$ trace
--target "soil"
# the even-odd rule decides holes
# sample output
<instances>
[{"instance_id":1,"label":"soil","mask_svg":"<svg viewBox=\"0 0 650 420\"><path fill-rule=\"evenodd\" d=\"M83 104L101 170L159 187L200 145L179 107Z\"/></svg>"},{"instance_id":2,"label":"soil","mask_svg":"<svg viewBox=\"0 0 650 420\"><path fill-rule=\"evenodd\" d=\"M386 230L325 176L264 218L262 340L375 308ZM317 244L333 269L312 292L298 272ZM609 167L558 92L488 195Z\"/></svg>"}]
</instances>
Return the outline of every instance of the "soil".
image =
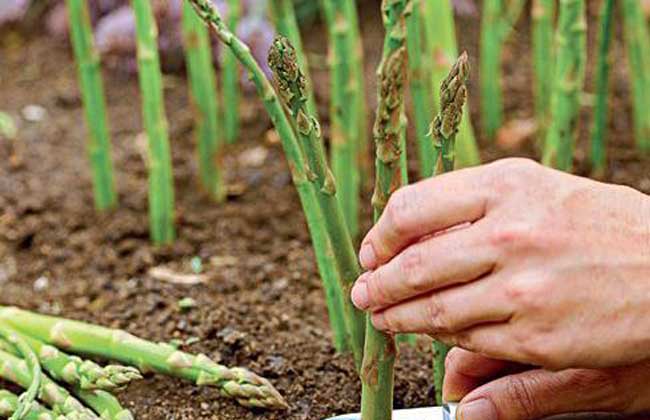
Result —
<instances>
[{"instance_id":1,"label":"soil","mask_svg":"<svg viewBox=\"0 0 650 420\"><path fill-rule=\"evenodd\" d=\"M258 101L251 94L241 109L244 121L240 142L227 149L224 166L232 194L225 204L214 205L197 186L192 117L184 77L171 74L165 76L165 95L172 142L177 208L178 241L172 246L157 250L148 241L146 162L142 141L137 80L117 70L104 71L121 207L110 214L97 214L93 208L88 167L84 152L84 126L74 64L66 44L39 33L9 32L0 37L0 109L20 118L19 139L0 144L0 303L121 328L155 341L184 340L186 351L201 352L226 365L246 367L270 379L292 405L288 412L250 411L218 396L214 390L159 376L149 376L118 396L138 419L316 419L357 410L360 387L349 356L336 355L331 343L326 308L304 220L280 148ZM614 46L613 91L609 180L650 192L649 161L640 159L633 147L627 77L619 32ZM507 120L533 117L528 20L523 18L504 53L504 84ZM402 346L398 365L395 403L397 408L431 405L431 349L424 338L414 347ZM373 80L374 68L379 59L382 31L375 1L362 8L369 81ZM151 267L164 267L179 273L190 273L194 257L201 257L206 284L182 287L150 276ZM460 18L460 44L477 64L478 16ZM501 151L481 137L485 161L512 154L531 156L534 149L530 141L515 151ZM585 154L590 112L587 107L576 160L579 174L588 174ZM306 40L311 53L324 58L323 28L317 25ZM321 67L313 69L324 115L327 101L327 76ZM478 122L478 74L475 68L470 88L472 115ZM42 106L47 112L40 122L28 122L24 117L28 105ZM191 296L198 304L187 312L179 309L178 300ZM368 87L370 105L374 106L374 86ZM594 24L590 27L590 45L594 43ZM596 12L591 6L590 20L593 24Z\"/></svg>"}]
</instances>

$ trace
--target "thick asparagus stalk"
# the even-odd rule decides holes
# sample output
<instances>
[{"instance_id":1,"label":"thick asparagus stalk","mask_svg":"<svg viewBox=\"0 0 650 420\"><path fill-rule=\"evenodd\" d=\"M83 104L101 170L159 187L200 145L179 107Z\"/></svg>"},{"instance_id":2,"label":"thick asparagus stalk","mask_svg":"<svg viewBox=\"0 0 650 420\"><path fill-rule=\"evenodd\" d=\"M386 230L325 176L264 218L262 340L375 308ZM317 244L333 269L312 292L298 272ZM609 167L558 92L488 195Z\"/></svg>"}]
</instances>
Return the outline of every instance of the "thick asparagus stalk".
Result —
<instances>
[{"instance_id":1,"label":"thick asparagus stalk","mask_svg":"<svg viewBox=\"0 0 650 420\"><path fill-rule=\"evenodd\" d=\"M349 229L353 237L357 237L358 231L360 180L358 153L361 144L359 124L364 120L358 97L361 93L361 88L353 70L355 63L354 56L359 44L353 36L355 21L348 13L352 8L347 5L351 1L337 0L322 0L323 11L327 22L330 46L328 55L331 83L331 161L338 194Z\"/></svg>"},{"instance_id":2,"label":"thick asparagus stalk","mask_svg":"<svg viewBox=\"0 0 650 420\"><path fill-rule=\"evenodd\" d=\"M234 54L226 48L222 54L222 79L223 105L222 109L225 138L228 144L232 144L236 142L239 136L240 124L240 103L241 99L240 84L240 70L238 61ZM227 25L231 32L235 32L241 18L242 11L241 0L228 0Z\"/></svg>"},{"instance_id":3,"label":"thick asparagus stalk","mask_svg":"<svg viewBox=\"0 0 650 420\"><path fill-rule=\"evenodd\" d=\"M200 177L202 185L214 200L218 202L224 200L225 192L219 166L221 143L218 124L218 109L215 73L212 61L211 45L208 30L189 4L185 3L183 7L182 25L188 76L192 98L196 109L196 135L198 148Z\"/></svg>"},{"instance_id":4,"label":"thick asparagus stalk","mask_svg":"<svg viewBox=\"0 0 650 420\"><path fill-rule=\"evenodd\" d=\"M437 2L431 1L424 1L421 5L426 44L426 49L423 55L426 63L425 68L432 68L433 109L437 111L437 107L440 100L438 86L446 76L449 68L458 56L458 52L455 23L452 4L452 0L442 0ZM480 164L480 156L469 114L464 112L457 141L457 166L466 167ZM433 165L426 167L422 167L422 176L427 177L432 175ZM436 22L435 26L430 22Z\"/></svg>"},{"instance_id":5,"label":"thick asparagus stalk","mask_svg":"<svg viewBox=\"0 0 650 420\"><path fill-rule=\"evenodd\" d=\"M226 26L216 10L209 0L186 0L191 2L204 21L208 22L222 42L231 49L243 66L248 70L262 100L279 134L292 175L294 184L298 192L309 227L322 223L323 213L317 211L320 207L312 184L309 180L310 172L304 153L284 112L275 91L250 53L249 48L236 37ZM350 346L356 361L360 361L363 353L364 331L363 314L354 307L349 296L349 292L360 271L354 250L350 251L345 242L332 239L332 243L338 244L334 249L340 275L339 280L340 294L345 297L343 301L344 317Z\"/></svg>"},{"instance_id":6,"label":"thick asparagus stalk","mask_svg":"<svg viewBox=\"0 0 650 420\"><path fill-rule=\"evenodd\" d=\"M307 58L304 50L299 27L294 8L293 0L271 0L269 4L272 16L276 26L278 34L288 38L295 49L296 58L299 66L303 71L306 87L307 103L306 103L308 115L318 118L317 108L312 81L309 75Z\"/></svg>"},{"instance_id":7,"label":"thick asparagus stalk","mask_svg":"<svg viewBox=\"0 0 650 420\"><path fill-rule=\"evenodd\" d=\"M131 0L135 11L138 53L139 80L143 104L143 117L148 139L149 155L149 211L151 235L153 242L158 245L170 244L174 239L174 191L172 169L167 120L165 115L162 80L157 43L157 29L152 10L150 0Z\"/></svg>"},{"instance_id":8,"label":"thick asparagus stalk","mask_svg":"<svg viewBox=\"0 0 650 420\"><path fill-rule=\"evenodd\" d=\"M557 43L557 57L551 106L551 122L547 134L544 155L544 163L559 169L567 171L571 170L573 162L573 146L578 127L581 96L585 77L586 49L586 25L585 4L584 0L560 0L559 21L556 39Z\"/></svg>"},{"instance_id":9,"label":"thick asparagus stalk","mask_svg":"<svg viewBox=\"0 0 650 420\"><path fill-rule=\"evenodd\" d=\"M379 219L392 193L405 183L401 166L404 143L404 100L407 64L406 35L406 25L405 16L411 6L410 0L383 0L382 5L382 13L386 34L382 59L378 71L378 105L373 133L376 146L376 184L372 201L375 221ZM361 376L362 382L362 420L388 420L392 419L394 376L394 366L396 354L395 342L393 337L375 329L368 315L366 330L366 338Z\"/></svg>"},{"instance_id":10,"label":"thick asparagus stalk","mask_svg":"<svg viewBox=\"0 0 650 420\"><path fill-rule=\"evenodd\" d=\"M277 408L286 408L286 402L268 381L243 368L228 368L212 361L204 355L195 356L179 351L168 345L152 343L134 336L123 331L111 329L70 320L36 314L16 308L2 307L0 311L0 320L9 323L15 328L25 334L57 347L79 353L106 358L137 367L143 372L152 371L189 380L200 386L212 386L217 388L222 396L235 399L241 404L248 407Z\"/></svg>"},{"instance_id":11,"label":"thick asparagus stalk","mask_svg":"<svg viewBox=\"0 0 650 420\"><path fill-rule=\"evenodd\" d=\"M634 124L636 144L639 149L644 152L650 152L650 119L648 119L647 112L650 106L650 36L644 14L639 0L621 0L624 21L626 46L631 79L634 110Z\"/></svg>"},{"instance_id":12,"label":"thick asparagus stalk","mask_svg":"<svg viewBox=\"0 0 650 420\"><path fill-rule=\"evenodd\" d=\"M539 138L543 139L550 117L550 105L553 82L554 44L553 46L555 11L555 0L534 0L531 10L533 55L536 118L539 128Z\"/></svg>"},{"instance_id":13,"label":"thick asparagus stalk","mask_svg":"<svg viewBox=\"0 0 650 420\"><path fill-rule=\"evenodd\" d=\"M91 164L95 205L98 210L106 210L117 206L117 196L114 183L110 139L107 122L106 109L100 63L100 57L94 46L93 36L87 2L86 0L66 0L69 18L70 35L78 67L78 73L88 128L87 150Z\"/></svg>"},{"instance_id":14,"label":"thick asparagus stalk","mask_svg":"<svg viewBox=\"0 0 650 420\"><path fill-rule=\"evenodd\" d=\"M25 367L30 376L30 380L21 385L27 390L19 397L18 406L14 413L9 420L20 420L26 415L37 396L42 382L42 375L41 366L37 356L29 345L24 339L11 329L4 325L0 325L0 339L7 343L11 348L25 360Z\"/></svg>"},{"instance_id":15,"label":"thick asparagus stalk","mask_svg":"<svg viewBox=\"0 0 650 420\"><path fill-rule=\"evenodd\" d=\"M134 420L133 414L128 410L123 408L118 399L110 393L102 390L81 390L75 387L74 392L78 398L95 411L102 420Z\"/></svg>"},{"instance_id":16,"label":"thick asparagus stalk","mask_svg":"<svg viewBox=\"0 0 650 420\"><path fill-rule=\"evenodd\" d=\"M18 401L18 397L14 394L5 390L0 390L0 418L8 418L14 414L18 409L19 404ZM56 418L54 414L37 403L33 403L29 410L23 418L25 420L55 420ZM57 419L58 420L65 420L65 418Z\"/></svg>"},{"instance_id":17,"label":"thick asparagus stalk","mask_svg":"<svg viewBox=\"0 0 650 420\"><path fill-rule=\"evenodd\" d=\"M511 32L513 26L518 18L525 3L523 0L485 0L483 4L483 15L481 25L481 52L480 56L481 104L483 124L485 131L489 138L493 138L503 122L503 100L501 86L502 75L501 64L503 45Z\"/></svg>"},{"instance_id":18,"label":"thick asparagus stalk","mask_svg":"<svg viewBox=\"0 0 650 420\"><path fill-rule=\"evenodd\" d=\"M608 119L610 59L609 55L611 40L612 39L614 0L605 0L601 6L599 22L598 54L597 58L596 79L596 100L594 108L594 117L591 135L591 151L590 156L593 169L595 175L602 176L606 169L606 132L608 123Z\"/></svg>"}]
</instances>

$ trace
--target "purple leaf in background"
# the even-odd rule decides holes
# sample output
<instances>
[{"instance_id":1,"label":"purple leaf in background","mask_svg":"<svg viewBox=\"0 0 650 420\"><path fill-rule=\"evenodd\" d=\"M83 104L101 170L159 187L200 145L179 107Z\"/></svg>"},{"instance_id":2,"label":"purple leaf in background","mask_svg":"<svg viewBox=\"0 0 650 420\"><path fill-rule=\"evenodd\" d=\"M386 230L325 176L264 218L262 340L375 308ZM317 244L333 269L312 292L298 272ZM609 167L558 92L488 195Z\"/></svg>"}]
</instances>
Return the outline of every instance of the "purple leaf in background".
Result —
<instances>
[{"instance_id":1,"label":"purple leaf in background","mask_svg":"<svg viewBox=\"0 0 650 420\"><path fill-rule=\"evenodd\" d=\"M25 14L28 8L29 4L29 0L0 0L0 27L5 24L15 22L20 20Z\"/></svg>"},{"instance_id":2,"label":"purple leaf in background","mask_svg":"<svg viewBox=\"0 0 650 420\"><path fill-rule=\"evenodd\" d=\"M476 16L478 13L478 11L474 0L452 0L453 5L455 10L459 15L464 16Z\"/></svg>"},{"instance_id":3,"label":"purple leaf in background","mask_svg":"<svg viewBox=\"0 0 650 420\"><path fill-rule=\"evenodd\" d=\"M129 6L122 6L103 17L98 23L95 32L95 38L97 47L101 54L134 54L136 49L135 18L133 11Z\"/></svg>"},{"instance_id":4,"label":"purple leaf in background","mask_svg":"<svg viewBox=\"0 0 650 420\"><path fill-rule=\"evenodd\" d=\"M272 73L267 61L268 52L271 47L275 34L274 27L266 20L257 16L245 16L240 22L237 31L237 35L248 44L255 59L260 65L267 76L270 77Z\"/></svg>"}]
</instances>

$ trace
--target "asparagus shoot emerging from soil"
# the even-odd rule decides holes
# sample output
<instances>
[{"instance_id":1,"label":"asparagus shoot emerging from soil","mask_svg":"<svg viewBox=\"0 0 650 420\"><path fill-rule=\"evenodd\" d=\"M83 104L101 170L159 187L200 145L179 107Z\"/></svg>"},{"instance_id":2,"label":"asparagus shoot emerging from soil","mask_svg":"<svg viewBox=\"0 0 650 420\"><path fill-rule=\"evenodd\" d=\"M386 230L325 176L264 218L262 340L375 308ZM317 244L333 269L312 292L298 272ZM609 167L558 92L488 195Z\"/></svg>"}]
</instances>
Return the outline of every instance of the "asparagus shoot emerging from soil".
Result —
<instances>
[{"instance_id":1,"label":"asparagus shoot emerging from soil","mask_svg":"<svg viewBox=\"0 0 650 420\"><path fill-rule=\"evenodd\" d=\"M280 137L293 179L294 184L298 192L310 230L323 223L323 215L313 185L308 179L312 176L304 153L285 114L279 99L273 88L258 64L250 53L250 49L227 28L218 12L209 0L186 0L191 2L200 17L209 24L219 38L234 54L243 66L249 71L251 78ZM363 352L364 332L363 313L357 310L352 303L349 294L350 289L360 272L354 249L350 252L347 246L342 246L333 246L339 270L339 282L340 294L344 296L343 303L344 316L348 334L350 347L355 357L355 362L360 363Z\"/></svg>"},{"instance_id":2,"label":"asparagus shoot emerging from soil","mask_svg":"<svg viewBox=\"0 0 650 420\"><path fill-rule=\"evenodd\" d=\"M532 54L533 52L535 109L537 122L540 129L540 134L539 138L543 139L550 117L550 109L551 95L553 83L554 43L555 7L555 0L534 0L531 9L532 35Z\"/></svg>"},{"instance_id":3,"label":"asparagus shoot emerging from soil","mask_svg":"<svg viewBox=\"0 0 650 420\"><path fill-rule=\"evenodd\" d=\"M483 15L481 25L481 50L480 55L481 105L483 124L486 133L489 138L493 138L503 122L503 100L501 88L502 73L501 66L501 60L504 43L512 31L513 27L523 8L525 1L521 0L485 0L483 4Z\"/></svg>"},{"instance_id":4,"label":"asparagus shoot emerging from soil","mask_svg":"<svg viewBox=\"0 0 650 420\"><path fill-rule=\"evenodd\" d=\"M222 54L222 80L223 102L222 111L225 139L228 144L232 144L236 142L239 136L240 126L240 103L241 99L240 84L240 68L237 59L233 53L226 48ZM241 18L242 10L241 0L228 0L227 25L230 31L235 32Z\"/></svg>"},{"instance_id":5,"label":"asparagus shoot emerging from soil","mask_svg":"<svg viewBox=\"0 0 650 420\"><path fill-rule=\"evenodd\" d=\"M16 395L6 390L0 390L0 418L8 418L17 412L19 406L18 399ZM53 413L37 403L33 403L23 418L25 420L56 420L54 413Z\"/></svg>"},{"instance_id":6,"label":"asparagus shoot emerging from soil","mask_svg":"<svg viewBox=\"0 0 650 420\"><path fill-rule=\"evenodd\" d=\"M637 0L621 0L625 29L624 31L632 89L634 115L634 128L637 147L644 152L650 152L650 119L648 119L647 112L650 106L650 36L641 3Z\"/></svg>"},{"instance_id":7,"label":"asparagus shoot emerging from soil","mask_svg":"<svg viewBox=\"0 0 650 420\"><path fill-rule=\"evenodd\" d=\"M150 0L131 0L135 11L138 53L138 72L143 105L143 118L148 140L149 158L149 211L151 235L153 242L157 245L164 245L172 243L175 235L174 226L174 192L171 155L168 134L168 125L165 114L162 79L158 50L157 35L157 28L151 5Z\"/></svg>"},{"instance_id":8,"label":"asparagus shoot emerging from soil","mask_svg":"<svg viewBox=\"0 0 650 420\"><path fill-rule=\"evenodd\" d=\"M608 109L610 62L610 58L609 54L613 28L613 12L615 4L614 0L605 0L601 7L599 21L598 50L596 73L596 100L594 108L594 117L591 135L591 144L590 157L594 175L599 176L603 176L606 169L606 133L608 122Z\"/></svg>"},{"instance_id":9,"label":"asparagus shoot emerging from soil","mask_svg":"<svg viewBox=\"0 0 650 420\"><path fill-rule=\"evenodd\" d=\"M14 413L9 420L19 420L25 417L25 416L30 409L37 396L41 386L42 380L42 374L40 362L34 351L23 338L11 329L4 325L0 325L0 339L4 342L19 355L24 358L25 367L31 379L22 385L27 391L21 395L18 400L18 406Z\"/></svg>"},{"instance_id":10,"label":"asparagus shoot emerging from soil","mask_svg":"<svg viewBox=\"0 0 650 420\"><path fill-rule=\"evenodd\" d=\"M375 221L379 219L392 193L406 183L402 167L402 158L404 143L404 104L407 64L406 33L406 23L405 16L411 8L410 0L384 0L382 4L382 13L386 34L382 59L378 71L378 106L373 132L376 148L376 184L372 201ZM362 398L361 407L363 420L390 420L392 416L394 377L394 366L396 354L396 345L393 337L375 329L368 315L366 329L366 339L363 363L361 374L362 384Z\"/></svg>"},{"instance_id":11,"label":"asparagus shoot emerging from soil","mask_svg":"<svg viewBox=\"0 0 650 420\"><path fill-rule=\"evenodd\" d=\"M78 73L88 131L87 149L91 165L95 205L98 210L106 210L117 206L117 196L114 183L110 139L107 121L105 100L100 65L100 57L95 48L87 0L66 0L69 19L70 35L78 68Z\"/></svg>"},{"instance_id":12,"label":"asparagus shoot emerging from soil","mask_svg":"<svg viewBox=\"0 0 650 420\"><path fill-rule=\"evenodd\" d=\"M224 200L225 192L220 171L220 158L221 140L219 136L218 117L218 109L215 71L212 62L212 53L208 29L197 16L190 4L184 2L182 21L185 52L191 95L195 107L196 117L196 132L200 177L202 185L213 199L218 202Z\"/></svg>"},{"instance_id":13,"label":"asparagus shoot emerging from soil","mask_svg":"<svg viewBox=\"0 0 650 420\"><path fill-rule=\"evenodd\" d=\"M586 25L585 4L584 0L560 0L559 21L556 38L557 42L557 56L551 106L551 120L546 139L544 154L544 163L564 171L570 171L573 163L573 147L579 121L580 102L585 76L586 52Z\"/></svg>"},{"instance_id":14,"label":"asparagus shoot emerging from soil","mask_svg":"<svg viewBox=\"0 0 650 420\"><path fill-rule=\"evenodd\" d=\"M455 22L452 1L448 0L436 2L428 0L422 0L420 7L422 11L423 27L425 35L425 49L423 57L426 63L423 67L432 69L433 109L437 111L439 99L438 87L447 74L449 68L459 55L457 46ZM469 114L464 112L457 140L457 166L466 167L480 164L480 156ZM423 177L428 177L432 175L434 165L427 167L421 166ZM435 25L429 24L436 21Z\"/></svg>"}]
</instances>

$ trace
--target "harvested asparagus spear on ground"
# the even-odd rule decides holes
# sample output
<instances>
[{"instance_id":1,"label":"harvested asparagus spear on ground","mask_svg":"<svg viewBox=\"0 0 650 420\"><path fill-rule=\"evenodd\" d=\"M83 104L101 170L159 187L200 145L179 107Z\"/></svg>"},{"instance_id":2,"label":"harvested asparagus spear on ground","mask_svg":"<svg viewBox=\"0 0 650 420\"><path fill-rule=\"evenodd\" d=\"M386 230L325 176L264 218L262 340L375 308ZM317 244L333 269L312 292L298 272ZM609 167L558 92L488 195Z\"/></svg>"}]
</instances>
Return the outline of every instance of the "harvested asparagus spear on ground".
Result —
<instances>
[{"instance_id":1,"label":"harvested asparagus spear on ground","mask_svg":"<svg viewBox=\"0 0 650 420\"><path fill-rule=\"evenodd\" d=\"M18 411L18 396L6 390L0 390L0 418L8 418ZM65 420L65 417L57 417L54 413L37 403L33 403L28 411L23 418L23 420Z\"/></svg>"}]
</instances>

